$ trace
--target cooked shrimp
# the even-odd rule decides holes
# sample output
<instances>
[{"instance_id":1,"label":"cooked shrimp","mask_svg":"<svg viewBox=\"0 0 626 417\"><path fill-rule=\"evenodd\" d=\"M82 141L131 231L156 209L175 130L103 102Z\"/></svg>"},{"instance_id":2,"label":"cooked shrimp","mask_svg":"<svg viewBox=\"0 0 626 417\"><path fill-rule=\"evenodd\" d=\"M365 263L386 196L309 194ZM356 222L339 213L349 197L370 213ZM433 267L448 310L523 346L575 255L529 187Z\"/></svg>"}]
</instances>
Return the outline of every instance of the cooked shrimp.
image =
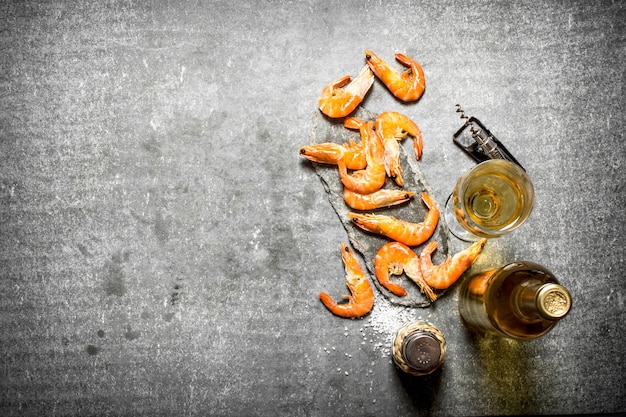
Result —
<instances>
[{"instance_id":1,"label":"cooked shrimp","mask_svg":"<svg viewBox=\"0 0 626 417\"><path fill-rule=\"evenodd\" d=\"M437 248L437 242L433 241L424 247L419 257L419 266L421 274L425 282L431 287L437 289L445 289L453 285L472 264L481 252L487 240L483 238L466 249L456 254L452 257L449 257L442 263L436 266L432 264L431 255Z\"/></svg>"},{"instance_id":2,"label":"cooked shrimp","mask_svg":"<svg viewBox=\"0 0 626 417\"><path fill-rule=\"evenodd\" d=\"M381 189L369 194L359 194L344 187L343 198L347 205L353 209L358 210L371 210L379 208L388 207L401 204L410 200L415 193L407 191L401 190Z\"/></svg>"},{"instance_id":3,"label":"cooked shrimp","mask_svg":"<svg viewBox=\"0 0 626 417\"><path fill-rule=\"evenodd\" d=\"M383 152L382 144L373 129L375 122L370 121L360 124L361 140L366 142L366 157L367 165L365 169L355 171L351 174L348 173L346 164L342 161L338 162L339 173L342 182L345 187L355 192L363 194L368 194L378 190L385 184L386 174L384 167Z\"/></svg>"},{"instance_id":4,"label":"cooked shrimp","mask_svg":"<svg viewBox=\"0 0 626 417\"><path fill-rule=\"evenodd\" d=\"M396 295L401 297L407 294L406 290L398 284L390 282L389 278L389 274L400 275L404 272L412 281L416 283L422 292L431 300L437 299L431 287L423 279L419 266L419 257L407 246L399 242L389 242L380 248L374 260L376 276L380 284Z\"/></svg>"},{"instance_id":5,"label":"cooked shrimp","mask_svg":"<svg viewBox=\"0 0 626 417\"><path fill-rule=\"evenodd\" d=\"M374 82L374 75L367 64L356 77L351 82L351 76L347 75L336 80L326 85L321 94L318 104L320 110L326 115L333 118L338 118L347 116L360 104Z\"/></svg>"},{"instance_id":6,"label":"cooked shrimp","mask_svg":"<svg viewBox=\"0 0 626 417\"><path fill-rule=\"evenodd\" d=\"M378 251L374 259L375 273L377 279L381 285L394 294L400 297L406 296L407 292L401 285L390 281L390 274L395 275L400 275L404 272L408 275L412 273L419 273L419 269L418 256L408 247L398 242L389 242L381 247Z\"/></svg>"},{"instance_id":7,"label":"cooked shrimp","mask_svg":"<svg viewBox=\"0 0 626 417\"><path fill-rule=\"evenodd\" d=\"M346 281L350 294L344 296L349 302L339 304L334 301L328 294L323 292L319 294L321 302L335 315L346 318L356 318L361 317L370 312L373 307L374 301L374 293L368 279L354 254L348 246L342 243L341 246L341 252L346 274Z\"/></svg>"},{"instance_id":8,"label":"cooked shrimp","mask_svg":"<svg viewBox=\"0 0 626 417\"><path fill-rule=\"evenodd\" d=\"M418 126L404 114L393 111L382 112L377 118L375 125L376 132L379 136L383 144L385 169L388 176L394 179L399 186L403 186L402 169L400 162L400 156L399 141L407 136L411 136L413 139L414 150L416 159L420 159L422 154L423 146L423 141L421 132Z\"/></svg>"},{"instance_id":9,"label":"cooked shrimp","mask_svg":"<svg viewBox=\"0 0 626 417\"><path fill-rule=\"evenodd\" d=\"M419 99L425 90L425 82L424 73L421 65L411 58L403 54L397 53L394 57L404 66L408 68L399 74L393 69L383 60L369 50L365 50L366 57L368 64L373 72L387 87L394 96L399 99L405 101L415 101Z\"/></svg>"},{"instance_id":10,"label":"cooked shrimp","mask_svg":"<svg viewBox=\"0 0 626 417\"><path fill-rule=\"evenodd\" d=\"M325 143L319 143L301 147L299 151L301 156L314 162L329 164L337 164L340 160L343 161L348 169L357 170L364 169L367 164L366 159L365 146L364 142L357 142L351 139L345 144L340 144L331 142Z\"/></svg>"},{"instance_id":11,"label":"cooked shrimp","mask_svg":"<svg viewBox=\"0 0 626 417\"><path fill-rule=\"evenodd\" d=\"M439 210L430 196L424 192L421 195L423 201L429 209L424 221L420 223L412 223L398 219L393 216L369 214L348 213L348 217L359 227L367 231L383 235L409 246L415 246L423 243L429 239L433 234L438 223L439 217Z\"/></svg>"}]
</instances>

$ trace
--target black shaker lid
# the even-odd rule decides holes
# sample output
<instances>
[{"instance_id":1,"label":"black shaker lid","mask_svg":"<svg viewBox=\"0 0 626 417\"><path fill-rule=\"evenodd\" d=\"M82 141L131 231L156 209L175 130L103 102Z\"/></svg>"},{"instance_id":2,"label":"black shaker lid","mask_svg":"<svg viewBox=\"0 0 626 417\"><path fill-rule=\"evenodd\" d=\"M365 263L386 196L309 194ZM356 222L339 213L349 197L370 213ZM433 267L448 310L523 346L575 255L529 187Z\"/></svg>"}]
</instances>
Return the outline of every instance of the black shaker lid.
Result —
<instances>
[{"instance_id":1,"label":"black shaker lid","mask_svg":"<svg viewBox=\"0 0 626 417\"><path fill-rule=\"evenodd\" d=\"M420 372L427 373L436 369L439 365L441 354L442 354L440 342L432 335L428 332L415 332L407 337L404 342L403 353L403 357L408 366Z\"/></svg>"}]
</instances>

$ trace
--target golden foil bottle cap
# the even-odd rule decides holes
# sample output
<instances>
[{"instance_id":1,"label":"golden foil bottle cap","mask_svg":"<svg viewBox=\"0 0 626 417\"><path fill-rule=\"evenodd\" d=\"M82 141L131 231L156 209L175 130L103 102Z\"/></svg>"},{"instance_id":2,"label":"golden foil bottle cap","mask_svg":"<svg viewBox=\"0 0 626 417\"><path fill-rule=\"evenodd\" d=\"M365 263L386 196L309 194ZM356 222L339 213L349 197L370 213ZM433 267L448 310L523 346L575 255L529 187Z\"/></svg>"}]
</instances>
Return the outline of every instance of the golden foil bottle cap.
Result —
<instances>
[{"instance_id":1,"label":"golden foil bottle cap","mask_svg":"<svg viewBox=\"0 0 626 417\"><path fill-rule=\"evenodd\" d=\"M555 320L560 319L566 315L570 311L572 302L570 293L566 288L560 285L551 283L542 286L539 290L537 296L537 307L541 315L548 319Z\"/></svg>"}]
</instances>

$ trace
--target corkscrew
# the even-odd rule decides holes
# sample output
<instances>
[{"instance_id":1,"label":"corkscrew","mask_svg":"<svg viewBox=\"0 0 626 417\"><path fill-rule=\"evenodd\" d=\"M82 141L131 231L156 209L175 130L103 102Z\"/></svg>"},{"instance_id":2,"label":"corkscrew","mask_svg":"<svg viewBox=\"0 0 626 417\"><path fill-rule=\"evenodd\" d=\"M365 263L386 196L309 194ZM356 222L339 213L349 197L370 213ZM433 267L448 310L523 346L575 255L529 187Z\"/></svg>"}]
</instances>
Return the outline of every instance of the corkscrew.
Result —
<instances>
[{"instance_id":1,"label":"corkscrew","mask_svg":"<svg viewBox=\"0 0 626 417\"><path fill-rule=\"evenodd\" d=\"M476 118L467 116L459 104L456 104L456 112L460 114L460 118L465 121L463 125L453 136L453 142L479 163L489 159L503 159L515 163L524 169L518 161L494 135Z\"/></svg>"}]
</instances>

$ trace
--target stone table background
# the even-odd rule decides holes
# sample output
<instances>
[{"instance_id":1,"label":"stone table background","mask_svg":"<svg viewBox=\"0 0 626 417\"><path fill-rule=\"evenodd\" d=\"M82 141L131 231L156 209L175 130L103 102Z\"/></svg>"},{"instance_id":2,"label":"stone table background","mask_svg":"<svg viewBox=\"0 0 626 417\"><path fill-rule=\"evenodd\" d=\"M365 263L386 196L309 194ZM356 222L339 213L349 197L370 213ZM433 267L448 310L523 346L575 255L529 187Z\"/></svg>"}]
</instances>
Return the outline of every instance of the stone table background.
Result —
<instances>
[{"instance_id":1,"label":"stone table background","mask_svg":"<svg viewBox=\"0 0 626 417\"><path fill-rule=\"evenodd\" d=\"M616 413L626 411L625 348L625 109L626 2L620 1L484 1L256 1L4 1L0 6L0 280L0 414L5 415L56 415L375 416ZM338 297L346 290L338 245L348 239L312 166L298 156L298 148L308 142L319 93L326 82L361 69L367 47L390 61L396 51L413 56L424 66L428 88L419 103L397 103L377 81L363 105L370 111L400 110L420 124L426 145L421 166L439 204L443 204L457 177L474 164L453 145L451 135L461 126L455 103L483 122L523 164L536 182L537 204L529 222L513 234L489 243L473 271L521 259L539 262L552 270L573 293L574 307L570 315L543 339L522 343L470 334L458 320L456 286L429 309L396 308L380 295L371 314L361 320L343 320L329 314L316 297L321 290ZM397 373L388 355L392 334L405 320L427 318L445 332L449 355L441 372L423 380ZM452 239L453 252L465 245Z\"/></svg>"}]
</instances>

